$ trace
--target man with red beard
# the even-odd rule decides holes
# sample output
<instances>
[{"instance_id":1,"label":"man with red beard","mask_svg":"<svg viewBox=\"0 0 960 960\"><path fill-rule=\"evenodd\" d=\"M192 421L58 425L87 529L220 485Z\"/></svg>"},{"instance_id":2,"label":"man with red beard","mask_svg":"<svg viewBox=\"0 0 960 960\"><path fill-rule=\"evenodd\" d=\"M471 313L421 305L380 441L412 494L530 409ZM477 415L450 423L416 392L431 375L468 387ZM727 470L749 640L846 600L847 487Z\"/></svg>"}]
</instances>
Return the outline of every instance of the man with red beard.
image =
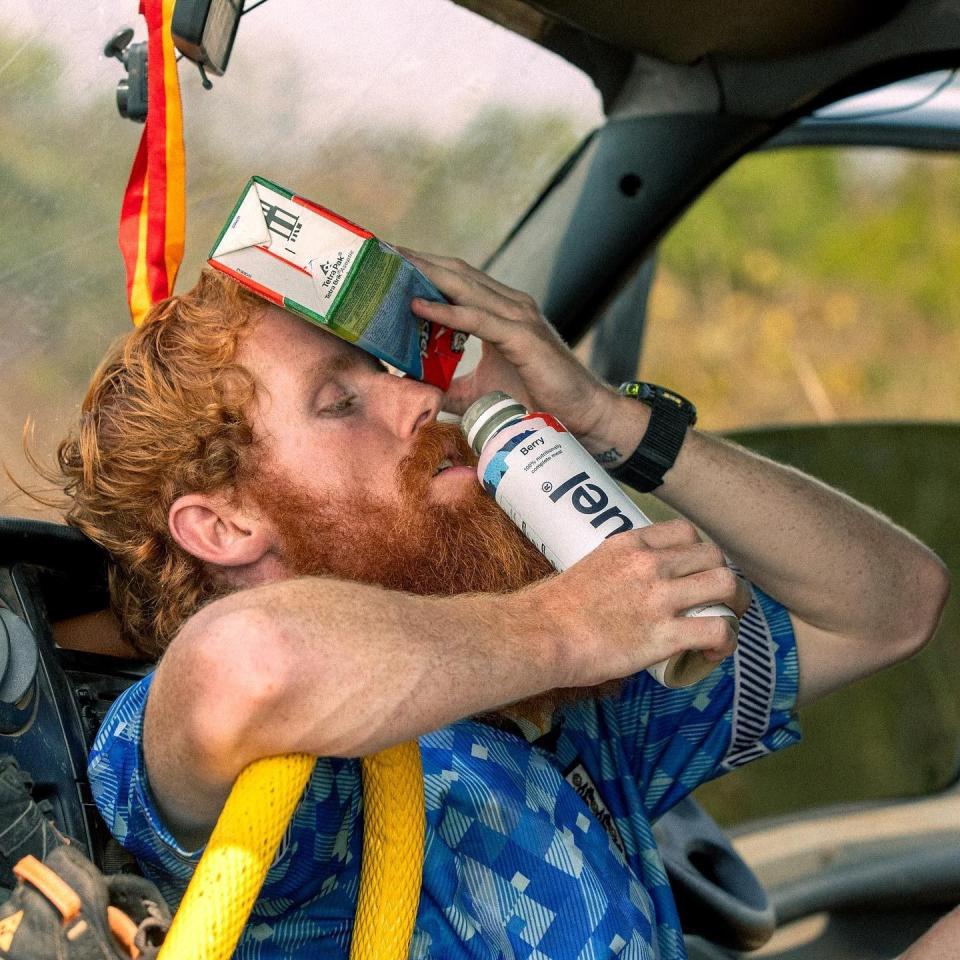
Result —
<instances>
[{"instance_id":1,"label":"man with red beard","mask_svg":"<svg viewBox=\"0 0 960 960\"><path fill-rule=\"evenodd\" d=\"M411 451L395 468L398 503L381 502L314 493L278 470L267 467L259 475L250 496L277 529L285 565L299 574L336 576L418 594L451 594L516 590L552 572L551 566L475 481L468 483L454 501L435 501L431 495L431 486L439 465L449 460L451 469L461 470L477 461L455 423L426 422L411 439Z\"/></svg>"},{"instance_id":2,"label":"man with red beard","mask_svg":"<svg viewBox=\"0 0 960 960\"><path fill-rule=\"evenodd\" d=\"M191 293L166 302L111 354L94 377L77 434L61 446L60 463L73 504L67 517L111 550L113 602L134 645L162 658L155 672L123 694L105 721L91 757L90 778L98 805L113 832L174 904L182 893L237 773L257 758L300 751L320 758L235 955L249 958L347 956L356 901L362 817L357 757L419 737L427 796L427 837L422 891L412 957L684 957L682 932L649 824L702 781L797 740L794 707L916 652L932 634L947 595L947 578L940 561L903 530L817 481L690 429L657 494L688 518L614 536L579 564L557 576L480 489L457 428L435 422L442 408L456 413L493 388L554 414L606 465L623 463L644 438L652 411L601 383L565 348L529 298L456 261L410 254L451 303L412 302L417 315L479 336L483 360L447 392L392 374L360 350L208 273ZM643 669L686 648L702 650L720 666L695 687L667 691ZM724 602L741 616L739 650L723 619L682 617L692 605ZM722 547L753 585L732 574L718 546L699 540L694 523Z\"/></svg>"}]
</instances>

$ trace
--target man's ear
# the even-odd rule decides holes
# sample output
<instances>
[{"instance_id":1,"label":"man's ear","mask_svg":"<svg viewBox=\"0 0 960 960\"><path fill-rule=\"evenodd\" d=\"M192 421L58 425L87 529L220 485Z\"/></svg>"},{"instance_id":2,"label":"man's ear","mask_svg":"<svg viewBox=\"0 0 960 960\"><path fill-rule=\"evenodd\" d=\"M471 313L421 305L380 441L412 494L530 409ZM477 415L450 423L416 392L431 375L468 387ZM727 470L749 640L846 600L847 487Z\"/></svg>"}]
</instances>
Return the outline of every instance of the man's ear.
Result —
<instances>
[{"instance_id":1,"label":"man's ear","mask_svg":"<svg viewBox=\"0 0 960 960\"><path fill-rule=\"evenodd\" d=\"M273 532L271 524L252 512L248 512L221 495L188 494L180 497L171 505L168 516L169 530L175 541L188 553L207 563L223 567L245 566L260 561L273 545Z\"/></svg>"}]
</instances>

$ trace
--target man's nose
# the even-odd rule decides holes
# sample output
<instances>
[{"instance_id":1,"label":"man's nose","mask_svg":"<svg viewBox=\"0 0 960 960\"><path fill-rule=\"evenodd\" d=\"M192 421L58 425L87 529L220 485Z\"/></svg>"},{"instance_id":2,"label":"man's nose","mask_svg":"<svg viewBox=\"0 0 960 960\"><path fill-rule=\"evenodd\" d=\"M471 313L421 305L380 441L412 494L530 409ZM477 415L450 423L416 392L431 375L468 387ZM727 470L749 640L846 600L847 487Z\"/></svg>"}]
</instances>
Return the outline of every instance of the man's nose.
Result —
<instances>
[{"instance_id":1,"label":"man's nose","mask_svg":"<svg viewBox=\"0 0 960 960\"><path fill-rule=\"evenodd\" d=\"M395 432L401 439L408 439L423 425L434 420L440 411L443 394L439 388L421 382L411 377L397 377L391 386L389 406L387 414L391 421Z\"/></svg>"}]
</instances>

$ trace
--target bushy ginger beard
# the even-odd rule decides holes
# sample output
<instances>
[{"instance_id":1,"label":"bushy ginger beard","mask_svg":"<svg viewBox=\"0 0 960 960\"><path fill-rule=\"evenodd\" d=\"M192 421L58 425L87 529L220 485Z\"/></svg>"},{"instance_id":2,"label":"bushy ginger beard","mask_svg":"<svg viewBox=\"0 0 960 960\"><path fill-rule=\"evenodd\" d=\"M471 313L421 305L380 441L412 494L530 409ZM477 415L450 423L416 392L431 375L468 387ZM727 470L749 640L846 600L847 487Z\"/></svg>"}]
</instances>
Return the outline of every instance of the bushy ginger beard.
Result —
<instances>
[{"instance_id":1,"label":"bushy ginger beard","mask_svg":"<svg viewBox=\"0 0 960 960\"><path fill-rule=\"evenodd\" d=\"M457 504L434 502L429 495L430 482L440 464L454 448L467 465L477 461L457 426L447 423L430 423L417 430L412 451L397 467L395 481L400 493L400 503L351 498L348 493L320 498L269 467L261 471L249 494L277 528L282 545L281 558L287 568L300 575L332 576L422 595L450 595L473 592L509 593L552 574L553 567L478 484ZM508 717L524 716L544 727L554 708L562 702L612 692L608 684L596 689L551 691L500 712Z\"/></svg>"},{"instance_id":2,"label":"bushy ginger beard","mask_svg":"<svg viewBox=\"0 0 960 960\"><path fill-rule=\"evenodd\" d=\"M269 467L259 475L252 493L257 504L278 529L282 545L281 558L287 568L301 575L329 575L422 595L450 595L469 592L505 592L521 588L551 573L553 568L478 484L457 504L432 501L429 490L432 477L451 449L456 449L465 464L477 463L456 425L431 422L418 430L411 453L397 466L395 480L401 500L372 501L367 497L351 497L347 491L320 498Z\"/></svg>"}]
</instances>

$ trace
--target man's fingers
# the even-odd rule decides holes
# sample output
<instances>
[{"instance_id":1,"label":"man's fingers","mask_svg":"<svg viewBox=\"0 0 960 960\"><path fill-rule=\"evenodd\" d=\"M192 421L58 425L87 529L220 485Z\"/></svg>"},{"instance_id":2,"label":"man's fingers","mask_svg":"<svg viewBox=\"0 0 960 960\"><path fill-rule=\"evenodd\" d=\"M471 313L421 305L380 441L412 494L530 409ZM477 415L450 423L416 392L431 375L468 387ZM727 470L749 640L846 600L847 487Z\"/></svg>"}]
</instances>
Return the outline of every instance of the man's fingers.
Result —
<instances>
[{"instance_id":1,"label":"man's fingers","mask_svg":"<svg viewBox=\"0 0 960 960\"><path fill-rule=\"evenodd\" d=\"M499 283L480 271L457 259L419 255L409 252L408 258L421 270L455 306L476 307L516 323L537 321L541 320L539 309L534 301L527 295ZM413 305L418 306L421 301L415 300Z\"/></svg>"},{"instance_id":2,"label":"man's fingers","mask_svg":"<svg viewBox=\"0 0 960 960\"><path fill-rule=\"evenodd\" d=\"M610 676L622 676L685 651L701 651L715 662L731 654L736 648L737 626L735 617L741 615L749 602L746 585L724 561L722 551L714 544L700 541L696 528L688 521L680 519L618 534L552 580L539 587L573 620L576 650L593 646L617 663L602 667L592 654L587 672L596 669ZM709 610L716 605L726 606L730 612ZM570 596L581 598L577 604L570 604ZM699 607L702 615L686 615Z\"/></svg>"},{"instance_id":3,"label":"man's fingers","mask_svg":"<svg viewBox=\"0 0 960 960\"><path fill-rule=\"evenodd\" d=\"M709 570L726 571L722 574L726 599L721 600L728 605L738 618L744 615L752 599L752 591L749 582L734 574L727 564L722 550L715 544L701 540L697 529L686 520L679 519L655 524L634 532L636 547L656 550L659 573L666 577L678 578Z\"/></svg>"},{"instance_id":4,"label":"man's fingers","mask_svg":"<svg viewBox=\"0 0 960 960\"><path fill-rule=\"evenodd\" d=\"M746 612L752 600L752 590L748 581L741 577L737 577L737 586L735 598L731 604L731 608L738 618L742 618Z\"/></svg>"},{"instance_id":5,"label":"man's fingers","mask_svg":"<svg viewBox=\"0 0 960 960\"><path fill-rule=\"evenodd\" d=\"M415 297L411 303L412 310L419 317L439 323L462 332L480 335L484 339L496 343L513 330L516 326L508 320L488 310L472 305L449 304Z\"/></svg>"},{"instance_id":6,"label":"man's fingers","mask_svg":"<svg viewBox=\"0 0 960 960\"><path fill-rule=\"evenodd\" d=\"M435 254L418 251L403 247L396 248L408 259L420 268L433 266L444 268L452 272L464 275L469 277L479 284L487 287L502 296L517 303L527 303L530 299L528 295L496 280L492 277L462 260Z\"/></svg>"},{"instance_id":7,"label":"man's fingers","mask_svg":"<svg viewBox=\"0 0 960 960\"><path fill-rule=\"evenodd\" d=\"M676 519L653 524L634 531L629 535L634 537L643 546L656 549L700 542L700 537L695 527L688 521L681 519Z\"/></svg>"},{"instance_id":8,"label":"man's fingers","mask_svg":"<svg viewBox=\"0 0 960 960\"><path fill-rule=\"evenodd\" d=\"M485 275L466 267L456 267L422 260L415 263L446 297L455 304L469 306L478 306L490 311L520 318L521 305L519 300L505 296L489 284Z\"/></svg>"},{"instance_id":9,"label":"man's fingers","mask_svg":"<svg viewBox=\"0 0 960 960\"><path fill-rule=\"evenodd\" d=\"M670 604L678 612L709 604L723 604L733 609L737 595L737 576L729 568L725 567L708 569L677 578L671 583L669 592Z\"/></svg>"},{"instance_id":10,"label":"man's fingers","mask_svg":"<svg viewBox=\"0 0 960 960\"><path fill-rule=\"evenodd\" d=\"M411 303L411 309L416 316L461 332L475 335L486 343L498 348L503 356L515 367L519 367L529 360L530 348L535 344L537 335L534 327L512 318L506 318L500 313L474 305L449 304L415 298Z\"/></svg>"},{"instance_id":11,"label":"man's fingers","mask_svg":"<svg viewBox=\"0 0 960 960\"><path fill-rule=\"evenodd\" d=\"M735 634L725 618L714 616L704 617L679 617L664 625L658 640L650 652L651 656L656 658L653 662L670 658L686 651L699 651L711 662L718 662L735 652L737 644Z\"/></svg>"},{"instance_id":12,"label":"man's fingers","mask_svg":"<svg viewBox=\"0 0 960 960\"><path fill-rule=\"evenodd\" d=\"M701 617L680 617L671 625L670 634L671 655L686 650L699 650L711 660L717 662L734 653L737 645L736 634L726 618L719 616L705 616Z\"/></svg>"},{"instance_id":13,"label":"man's fingers","mask_svg":"<svg viewBox=\"0 0 960 960\"><path fill-rule=\"evenodd\" d=\"M699 541L694 543L683 543L679 545L658 548L656 554L659 572L663 577L678 578L709 570L727 569L721 549L711 543Z\"/></svg>"}]
</instances>

